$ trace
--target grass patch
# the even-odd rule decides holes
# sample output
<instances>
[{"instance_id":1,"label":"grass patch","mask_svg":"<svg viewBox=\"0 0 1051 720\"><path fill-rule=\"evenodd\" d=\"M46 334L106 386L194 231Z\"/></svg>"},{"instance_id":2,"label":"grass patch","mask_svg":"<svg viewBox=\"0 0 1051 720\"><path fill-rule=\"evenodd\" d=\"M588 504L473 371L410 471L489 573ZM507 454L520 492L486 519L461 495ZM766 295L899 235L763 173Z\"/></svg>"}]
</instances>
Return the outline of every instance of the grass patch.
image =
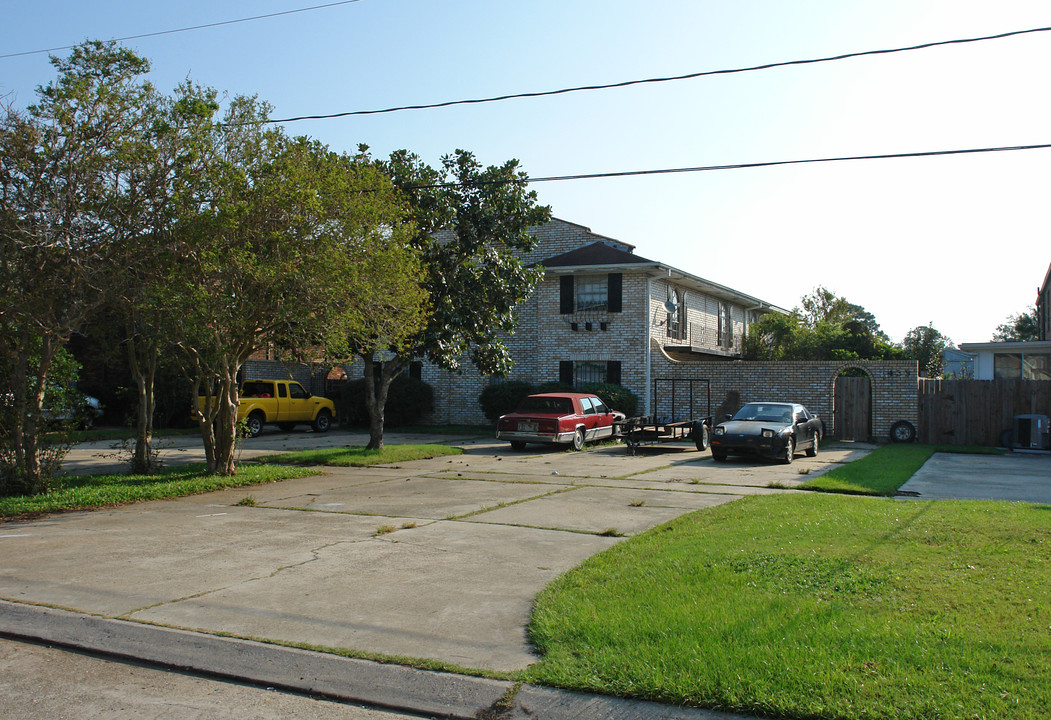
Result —
<instances>
[{"instance_id":1,"label":"grass patch","mask_svg":"<svg viewBox=\"0 0 1051 720\"><path fill-rule=\"evenodd\" d=\"M257 462L281 464L336 466L345 467L363 467L392 464L436 457L463 454L462 448L433 444L385 445L381 450L368 450L363 446L355 446L273 454L257 458Z\"/></svg>"},{"instance_id":2,"label":"grass patch","mask_svg":"<svg viewBox=\"0 0 1051 720\"><path fill-rule=\"evenodd\" d=\"M536 602L529 633L544 659L524 673L528 682L775 717L898 718L998 717L1041 718L1051 703L1051 588L1046 581L1051 544L1050 507L1013 503L954 501L924 502L805 494L788 496L757 496L684 516L595 556L542 592Z\"/></svg>"},{"instance_id":3,"label":"grass patch","mask_svg":"<svg viewBox=\"0 0 1051 720\"><path fill-rule=\"evenodd\" d=\"M198 494L230 487L242 487L315 474L305 468L293 468L244 464L238 466L238 474L233 477L209 474L198 464L165 469L158 473L149 475L114 474L108 475L65 475L58 478L59 487L51 492L28 496L16 496L0 498L0 517L8 518L101 507Z\"/></svg>"},{"instance_id":4,"label":"grass patch","mask_svg":"<svg viewBox=\"0 0 1051 720\"><path fill-rule=\"evenodd\" d=\"M839 466L825 474L799 485L800 489L840 493L891 496L936 452L946 452L976 454L1004 454L1000 449L972 446L934 445L909 443L884 445L861 459Z\"/></svg>"}]
</instances>

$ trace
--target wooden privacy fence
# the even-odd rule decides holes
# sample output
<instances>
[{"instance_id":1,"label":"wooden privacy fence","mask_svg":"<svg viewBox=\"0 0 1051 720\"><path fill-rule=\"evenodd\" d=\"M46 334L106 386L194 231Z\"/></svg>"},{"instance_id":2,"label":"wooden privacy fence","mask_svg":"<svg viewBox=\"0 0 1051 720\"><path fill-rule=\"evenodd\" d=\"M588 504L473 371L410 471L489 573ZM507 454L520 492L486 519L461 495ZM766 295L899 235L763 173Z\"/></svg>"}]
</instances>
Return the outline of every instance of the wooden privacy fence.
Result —
<instances>
[{"instance_id":1,"label":"wooden privacy fence","mask_svg":"<svg viewBox=\"0 0 1051 720\"><path fill-rule=\"evenodd\" d=\"M1033 414L1051 415L1051 382L1030 380L946 380L921 378L918 382L918 438L920 442L998 446L1004 431L1011 429L1016 415Z\"/></svg>"}]
</instances>

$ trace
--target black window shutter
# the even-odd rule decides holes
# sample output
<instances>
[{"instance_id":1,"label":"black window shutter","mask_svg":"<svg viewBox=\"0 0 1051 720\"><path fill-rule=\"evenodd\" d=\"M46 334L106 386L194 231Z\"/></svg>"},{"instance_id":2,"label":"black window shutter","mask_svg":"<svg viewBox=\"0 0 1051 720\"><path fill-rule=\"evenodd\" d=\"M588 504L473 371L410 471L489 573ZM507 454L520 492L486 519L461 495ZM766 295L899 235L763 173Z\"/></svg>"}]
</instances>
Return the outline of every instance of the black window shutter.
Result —
<instances>
[{"instance_id":1,"label":"black window shutter","mask_svg":"<svg viewBox=\"0 0 1051 720\"><path fill-rule=\"evenodd\" d=\"M608 295L607 300L608 312L622 312L622 273L611 273L608 275L607 290Z\"/></svg>"},{"instance_id":2,"label":"black window shutter","mask_svg":"<svg viewBox=\"0 0 1051 720\"><path fill-rule=\"evenodd\" d=\"M418 380L422 380L422 361L414 361L410 363L409 370L408 374L410 378Z\"/></svg>"},{"instance_id":3,"label":"black window shutter","mask_svg":"<svg viewBox=\"0 0 1051 720\"><path fill-rule=\"evenodd\" d=\"M608 361L606 364L606 382L610 384L619 385L621 384L621 361Z\"/></svg>"},{"instance_id":4,"label":"black window shutter","mask_svg":"<svg viewBox=\"0 0 1051 720\"><path fill-rule=\"evenodd\" d=\"M564 275L560 277L560 314L570 314L574 312L574 279L572 275Z\"/></svg>"},{"instance_id":5,"label":"black window shutter","mask_svg":"<svg viewBox=\"0 0 1051 720\"><path fill-rule=\"evenodd\" d=\"M559 364L559 381L564 384L572 386L574 381L573 365L573 361L561 361Z\"/></svg>"}]
</instances>

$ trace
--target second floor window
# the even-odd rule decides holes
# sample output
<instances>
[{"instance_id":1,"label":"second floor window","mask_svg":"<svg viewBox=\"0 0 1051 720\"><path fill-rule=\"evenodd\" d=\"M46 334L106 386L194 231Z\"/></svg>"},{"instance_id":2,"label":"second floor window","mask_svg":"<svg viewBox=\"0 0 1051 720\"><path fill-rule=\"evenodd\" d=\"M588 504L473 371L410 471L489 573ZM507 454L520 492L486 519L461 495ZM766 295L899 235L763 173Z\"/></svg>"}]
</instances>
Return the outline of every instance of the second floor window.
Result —
<instances>
[{"instance_id":1,"label":"second floor window","mask_svg":"<svg viewBox=\"0 0 1051 720\"><path fill-rule=\"evenodd\" d=\"M606 311L608 306L608 289L606 276L583 276L576 279L575 286L575 306L577 311Z\"/></svg>"}]
</instances>

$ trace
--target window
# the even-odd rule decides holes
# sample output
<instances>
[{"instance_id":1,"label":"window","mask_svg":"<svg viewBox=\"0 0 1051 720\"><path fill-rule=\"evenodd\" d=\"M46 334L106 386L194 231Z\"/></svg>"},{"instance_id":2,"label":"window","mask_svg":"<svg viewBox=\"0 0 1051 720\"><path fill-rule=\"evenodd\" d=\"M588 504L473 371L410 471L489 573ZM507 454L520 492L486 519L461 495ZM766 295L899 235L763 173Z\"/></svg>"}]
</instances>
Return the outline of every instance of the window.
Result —
<instances>
[{"instance_id":1,"label":"window","mask_svg":"<svg viewBox=\"0 0 1051 720\"><path fill-rule=\"evenodd\" d=\"M585 398L581 398L581 403L583 414L587 415L591 415L597 413L592 403L591 398L583 397Z\"/></svg>"},{"instance_id":2,"label":"window","mask_svg":"<svg viewBox=\"0 0 1051 720\"><path fill-rule=\"evenodd\" d=\"M719 346L725 348L733 348L733 332L732 307L730 303L720 303L718 336L719 334Z\"/></svg>"},{"instance_id":3,"label":"window","mask_svg":"<svg viewBox=\"0 0 1051 720\"><path fill-rule=\"evenodd\" d=\"M676 310L667 314L667 320L666 324L668 337L677 340L684 340L687 336L685 292L681 293L675 288L669 287L668 296L668 301L674 305Z\"/></svg>"},{"instance_id":4,"label":"window","mask_svg":"<svg viewBox=\"0 0 1051 720\"><path fill-rule=\"evenodd\" d=\"M622 273L610 273L606 275L563 275L560 279L560 314L571 314L575 312L601 312L618 313L622 312Z\"/></svg>"},{"instance_id":5,"label":"window","mask_svg":"<svg viewBox=\"0 0 1051 720\"><path fill-rule=\"evenodd\" d=\"M561 361L559 365L559 381L564 384L575 387L580 387L592 383L621 384L621 361Z\"/></svg>"},{"instance_id":6,"label":"window","mask_svg":"<svg viewBox=\"0 0 1051 720\"><path fill-rule=\"evenodd\" d=\"M994 355L994 378L1002 379L1051 380L1051 355L1045 354L999 353Z\"/></svg>"},{"instance_id":7,"label":"window","mask_svg":"<svg viewBox=\"0 0 1051 720\"><path fill-rule=\"evenodd\" d=\"M605 311L608 306L607 278L603 276L584 276L576 279L575 286L575 307L578 312L589 311Z\"/></svg>"},{"instance_id":8,"label":"window","mask_svg":"<svg viewBox=\"0 0 1051 720\"><path fill-rule=\"evenodd\" d=\"M289 386L289 391L291 399L306 399L310 397L308 393L297 383L291 383Z\"/></svg>"}]
</instances>

